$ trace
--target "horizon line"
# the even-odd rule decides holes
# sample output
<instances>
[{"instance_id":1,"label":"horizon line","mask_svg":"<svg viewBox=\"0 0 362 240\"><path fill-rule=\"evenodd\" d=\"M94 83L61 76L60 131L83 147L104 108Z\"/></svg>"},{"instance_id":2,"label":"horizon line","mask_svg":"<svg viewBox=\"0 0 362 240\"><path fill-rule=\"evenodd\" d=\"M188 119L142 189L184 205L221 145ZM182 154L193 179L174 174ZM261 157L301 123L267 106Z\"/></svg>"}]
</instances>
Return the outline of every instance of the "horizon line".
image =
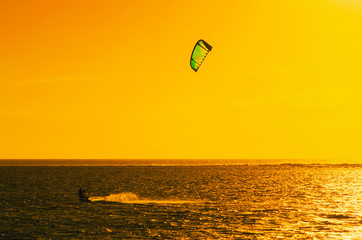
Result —
<instances>
[{"instance_id":1,"label":"horizon line","mask_svg":"<svg viewBox=\"0 0 362 240\"><path fill-rule=\"evenodd\" d=\"M310 162L305 162L307 159L0 159L0 166L201 166L240 165L238 166L245 165L259 166L266 165L295 165L293 166L302 165L322 165L320 166L327 165L362 166L362 163L358 162L348 163L348 161L332 162L329 160L316 159Z\"/></svg>"}]
</instances>

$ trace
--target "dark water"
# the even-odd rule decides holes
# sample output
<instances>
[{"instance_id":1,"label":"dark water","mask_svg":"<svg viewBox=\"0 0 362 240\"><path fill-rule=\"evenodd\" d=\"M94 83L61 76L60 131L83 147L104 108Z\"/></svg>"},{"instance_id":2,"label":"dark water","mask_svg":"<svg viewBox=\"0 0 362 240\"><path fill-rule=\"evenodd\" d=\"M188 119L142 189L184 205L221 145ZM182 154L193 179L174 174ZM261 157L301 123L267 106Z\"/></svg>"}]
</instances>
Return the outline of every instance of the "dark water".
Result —
<instances>
[{"instance_id":1,"label":"dark water","mask_svg":"<svg viewBox=\"0 0 362 240\"><path fill-rule=\"evenodd\" d=\"M27 167L0 167L0 239L6 239L362 239L362 166L312 166L274 165L270 166L107 166ZM77 198L78 185L87 189L87 194L94 202L81 204Z\"/></svg>"}]
</instances>

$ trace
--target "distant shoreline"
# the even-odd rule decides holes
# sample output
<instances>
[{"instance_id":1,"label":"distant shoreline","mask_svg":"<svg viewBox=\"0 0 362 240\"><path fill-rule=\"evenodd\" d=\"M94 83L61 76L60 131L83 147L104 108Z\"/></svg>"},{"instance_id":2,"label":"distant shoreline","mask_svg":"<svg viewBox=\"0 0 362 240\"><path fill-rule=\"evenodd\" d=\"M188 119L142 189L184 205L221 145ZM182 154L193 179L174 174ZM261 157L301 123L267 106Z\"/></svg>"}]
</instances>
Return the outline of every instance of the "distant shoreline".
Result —
<instances>
[{"instance_id":1,"label":"distant shoreline","mask_svg":"<svg viewBox=\"0 0 362 240\"><path fill-rule=\"evenodd\" d=\"M334 163L329 163L333 161L323 160L310 160L266 159L0 159L0 166L196 166L241 165L250 165L254 166L261 165L270 165L293 166L327 166L331 165L336 166L346 166L361 167L362 163L353 162L349 163L341 161Z\"/></svg>"}]
</instances>

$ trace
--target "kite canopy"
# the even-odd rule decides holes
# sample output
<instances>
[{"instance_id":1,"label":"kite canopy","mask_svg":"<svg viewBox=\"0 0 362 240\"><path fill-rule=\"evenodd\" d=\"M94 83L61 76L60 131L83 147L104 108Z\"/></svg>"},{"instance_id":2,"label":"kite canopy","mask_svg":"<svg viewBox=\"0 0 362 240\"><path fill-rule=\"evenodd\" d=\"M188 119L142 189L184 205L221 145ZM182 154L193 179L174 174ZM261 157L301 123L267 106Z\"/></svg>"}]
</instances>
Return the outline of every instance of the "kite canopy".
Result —
<instances>
[{"instance_id":1,"label":"kite canopy","mask_svg":"<svg viewBox=\"0 0 362 240\"><path fill-rule=\"evenodd\" d=\"M196 44L193 50L191 57L190 64L192 69L196 72L197 72L203 61L207 55L210 50L211 52L212 47L213 46L211 46L203 40L199 40Z\"/></svg>"}]
</instances>

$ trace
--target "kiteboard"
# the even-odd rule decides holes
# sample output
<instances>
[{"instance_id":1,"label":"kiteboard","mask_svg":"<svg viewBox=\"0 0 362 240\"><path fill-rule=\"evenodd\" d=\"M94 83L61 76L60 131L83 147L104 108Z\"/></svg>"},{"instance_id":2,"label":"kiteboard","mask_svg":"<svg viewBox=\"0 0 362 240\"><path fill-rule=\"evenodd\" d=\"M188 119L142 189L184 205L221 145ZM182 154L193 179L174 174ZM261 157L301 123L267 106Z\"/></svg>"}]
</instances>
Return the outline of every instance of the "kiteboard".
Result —
<instances>
[{"instance_id":1,"label":"kiteboard","mask_svg":"<svg viewBox=\"0 0 362 240\"><path fill-rule=\"evenodd\" d=\"M92 201L87 198L89 197L84 196L79 198L80 202L90 202Z\"/></svg>"}]
</instances>

